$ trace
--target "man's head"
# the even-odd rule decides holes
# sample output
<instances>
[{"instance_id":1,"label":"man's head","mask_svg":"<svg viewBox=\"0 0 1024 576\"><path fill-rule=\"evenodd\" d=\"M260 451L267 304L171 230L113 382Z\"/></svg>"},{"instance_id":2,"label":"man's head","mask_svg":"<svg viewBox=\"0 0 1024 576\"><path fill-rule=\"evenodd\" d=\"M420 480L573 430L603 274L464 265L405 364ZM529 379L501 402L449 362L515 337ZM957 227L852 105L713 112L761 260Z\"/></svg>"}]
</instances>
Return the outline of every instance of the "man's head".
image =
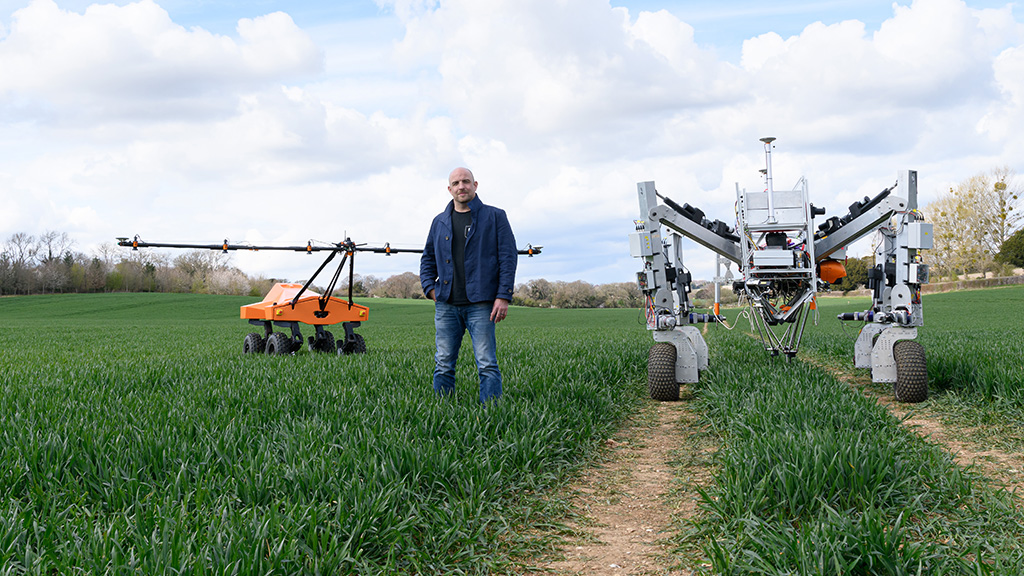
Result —
<instances>
[{"instance_id":1,"label":"man's head","mask_svg":"<svg viewBox=\"0 0 1024 576\"><path fill-rule=\"evenodd\" d=\"M477 184L471 171L465 168L460 167L455 169L450 173L448 181L448 190L452 196L457 206L455 207L466 207L476 196Z\"/></svg>"}]
</instances>

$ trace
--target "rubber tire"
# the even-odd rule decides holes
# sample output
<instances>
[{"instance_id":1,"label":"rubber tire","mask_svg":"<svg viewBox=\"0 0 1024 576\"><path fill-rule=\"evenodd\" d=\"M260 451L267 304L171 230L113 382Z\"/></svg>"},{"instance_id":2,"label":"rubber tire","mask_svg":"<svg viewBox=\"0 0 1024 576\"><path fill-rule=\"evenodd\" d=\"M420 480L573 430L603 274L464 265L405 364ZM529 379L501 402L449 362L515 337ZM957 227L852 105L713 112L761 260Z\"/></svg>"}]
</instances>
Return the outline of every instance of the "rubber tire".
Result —
<instances>
[{"instance_id":1,"label":"rubber tire","mask_svg":"<svg viewBox=\"0 0 1024 576\"><path fill-rule=\"evenodd\" d=\"M675 377L676 373L676 349L673 344L665 342L657 342L650 348L648 362L648 388L651 399L662 401L678 401L680 392L680 386Z\"/></svg>"},{"instance_id":2,"label":"rubber tire","mask_svg":"<svg viewBox=\"0 0 1024 576\"><path fill-rule=\"evenodd\" d=\"M354 341L350 343L342 341L338 343L337 353L340 355L357 354L361 354L366 352L366 345L363 337L359 334L353 334Z\"/></svg>"},{"instance_id":3,"label":"rubber tire","mask_svg":"<svg viewBox=\"0 0 1024 576\"><path fill-rule=\"evenodd\" d=\"M324 331L323 333L324 337L319 339L314 336L310 337L308 348L309 352L318 352L329 353L335 350L336 346L333 334L329 331Z\"/></svg>"},{"instance_id":4,"label":"rubber tire","mask_svg":"<svg viewBox=\"0 0 1024 576\"><path fill-rule=\"evenodd\" d=\"M928 394L926 358L923 346L918 342L910 340L899 340L894 345L893 352L896 365L897 379L894 385L894 393L896 401L910 403L918 403L927 399Z\"/></svg>"},{"instance_id":5,"label":"rubber tire","mask_svg":"<svg viewBox=\"0 0 1024 576\"><path fill-rule=\"evenodd\" d=\"M259 354L264 352L266 343L261 334L254 332L247 334L243 342L243 354Z\"/></svg>"},{"instance_id":6,"label":"rubber tire","mask_svg":"<svg viewBox=\"0 0 1024 576\"><path fill-rule=\"evenodd\" d=\"M267 338L265 346L265 352L269 355L284 355L292 353L292 341L286 334L279 332L275 332Z\"/></svg>"}]
</instances>

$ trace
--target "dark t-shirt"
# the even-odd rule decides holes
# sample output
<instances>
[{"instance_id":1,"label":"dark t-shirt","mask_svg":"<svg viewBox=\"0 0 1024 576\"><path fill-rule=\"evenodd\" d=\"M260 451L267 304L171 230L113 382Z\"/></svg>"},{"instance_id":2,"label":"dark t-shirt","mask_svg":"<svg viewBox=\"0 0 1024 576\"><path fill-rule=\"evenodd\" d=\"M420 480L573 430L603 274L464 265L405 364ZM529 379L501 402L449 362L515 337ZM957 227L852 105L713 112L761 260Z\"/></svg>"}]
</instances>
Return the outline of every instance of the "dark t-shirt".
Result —
<instances>
[{"instance_id":1,"label":"dark t-shirt","mask_svg":"<svg viewBox=\"0 0 1024 576\"><path fill-rule=\"evenodd\" d=\"M453 210L452 215L452 225L453 229L452 246L454 272L453 285L448 304L457 305L466 305L471 303L468 299L466 289L465 258L465 250L466 242L472 222L472 212L460 212Z\"/></svg>"}]
</instances>

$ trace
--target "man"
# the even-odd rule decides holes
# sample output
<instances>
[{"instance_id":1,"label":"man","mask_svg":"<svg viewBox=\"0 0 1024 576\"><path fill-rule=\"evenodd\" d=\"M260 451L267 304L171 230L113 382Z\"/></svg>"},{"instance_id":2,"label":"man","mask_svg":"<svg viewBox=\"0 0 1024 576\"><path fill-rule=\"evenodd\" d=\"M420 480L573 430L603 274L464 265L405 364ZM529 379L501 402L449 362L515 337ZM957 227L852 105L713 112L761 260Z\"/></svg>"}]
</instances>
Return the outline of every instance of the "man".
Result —
<instances>
[{"instance_id":1,"label":"man","mask_svg":"<svg viewBox=\"0 0 1024 576\"><path fill-rule=\"evenodd\" d=\"M478 183L467 168L455 168L448 177L448 190L452 197L446 209L434 218L421 259L420 278L424 294L435 301L436 352L433 379L434 390L440 395L453 394L455 386L455 368L464 332L468 330L472 340L480 382L480 402L485 403L502 395L502 379L497 360L495 332L495 324L505 319L512 296L518 256L513 233L503 210L482 203L476 194Z\"/></svg>"}]
</instances>

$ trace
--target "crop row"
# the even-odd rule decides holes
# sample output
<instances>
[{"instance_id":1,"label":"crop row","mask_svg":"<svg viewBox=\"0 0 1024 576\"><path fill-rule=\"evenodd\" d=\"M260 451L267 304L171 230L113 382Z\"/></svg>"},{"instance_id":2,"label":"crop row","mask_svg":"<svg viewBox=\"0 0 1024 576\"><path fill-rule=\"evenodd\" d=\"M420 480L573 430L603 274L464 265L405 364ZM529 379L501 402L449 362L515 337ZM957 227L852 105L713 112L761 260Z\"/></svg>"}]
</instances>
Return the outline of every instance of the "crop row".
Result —
<instances>
[{"instance_id":1,"label":"crop row","mask_svg":"<svg viewBox=\"0 0 1024 576\"><path fill-rule=\"evenodd\" d=\"M710 333L711 367L695 386L695 409L721 438L722 447L715 458L715 482L702 492L703 515L691 522L681 543L687 547L698 541L718 574L1009 574L1024 563L1024 518L1013 495L992 488L974 472L957 466L946 451L923 440L904 428L883 408L819 368L799 361L789 363L763 354L758 343L738 329L730 333L719 329ZM814 353L839 356L851 363L853 334L848 339L838 338L825 323L836 319L823 313L819 327L825 334L811 338Z\"/></svg>"}]
</instances>

